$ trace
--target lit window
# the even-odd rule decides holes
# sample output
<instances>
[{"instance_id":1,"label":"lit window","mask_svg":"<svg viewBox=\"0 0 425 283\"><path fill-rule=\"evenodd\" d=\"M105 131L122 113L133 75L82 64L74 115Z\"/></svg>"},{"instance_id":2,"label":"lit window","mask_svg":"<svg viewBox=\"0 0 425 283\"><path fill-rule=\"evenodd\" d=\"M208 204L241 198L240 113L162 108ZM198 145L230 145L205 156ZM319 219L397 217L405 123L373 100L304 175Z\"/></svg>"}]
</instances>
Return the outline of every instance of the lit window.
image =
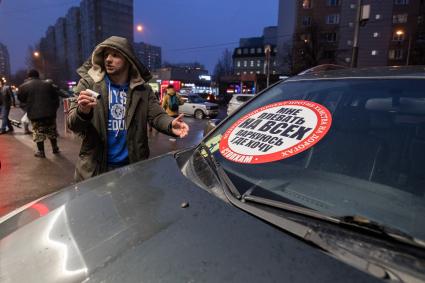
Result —
<instances>
[{"instance_id":1,"label":"lit window","mask_svg":"<svg viewBox=\"0 0 425 283\"><path fill-rule=\"evenodd\" d=\"M354 25L354 23L353 22L349 22L348 25L349 27L353 27Z\"/></svg>"},{"instance_id":2,"label":"lit window","mask_svg":"<svg viewBox=\"0 0 425 283\"><path fill-rule=\"evenodd\" d=\"M404 41L405 37L405 35L403 31L396 31L393 35L393 36L392 40L395 41Z\"/></svg>"},{"instance_id":3,"label":"lit window","mask_svg":"<svg viewBox=\"0 0 425 283\"><path fill-rule=\"evenodd\" d=\"M331 14L333 15L328 15L326 18L326 23L329 24L339 24L339 20L340 20L339 14Z\"/></svg>"},{"instance_id":4,"label":"lit window","mask_svg":"<svg viewBox=\"0 0 425 283\"><path fill-rule=\"evenodd\" d=\"M242 73L245 75L248 73L245 71Z\"/></svg>"},{"instance_id":5,"label":"lit window","mask_svg":"<svg viewBox=\"0 0 425 283\"><path fill-rule=\"evenodd\" d=\"M239 55L243 54L242 53L241 49L237 49L237 54Z\"/></svg>"},{"instance_id":6,"label":"lit window","mask_svg":"<svg viewBox=\"0 0 425 283\"><path fill-rule=\"evenodd\" d=\"M376 50L372 50L371 53L372 56L376 56L378 53L378 51Z\"/></svg>"},{"instance_id":7,"label":"lit window","mask_svg":"<svg viewBox=\"0 0 425 283\"><path fill-rule=\"evenodd\" d=\"M393 23L406 23L408 18L408 14L395 14L397 15L393 15Z\"/></svg>"},{"instance_id":8,"label":"lit window","mask_svg":"<svg viewBox=\"0 0 425 283\"><path fill-rule=\"evenodd\" d=\"M393 50L389 50L389 59L394 60L399 60L403 58L403 50L399 49L391 49Z\"/></svg>"},{"instance_id":9,"label":"lit window","mask_svg":"<svg viewBox=\"0 0 425 283\"><path fill-rule=\"evenodd\" d=\"M250 54L255 54L255 48L251 48L250 50Z\"/></svg>"},{"instance_id":10,"label":"lit window","mask_svg":"<svg viewBox=\"0 0 425 283\"><path fill-rule=\"evenodd\" d=\"M303 0L302 5L303 9L307 9L312 8L312 0Z\"/></svg>"},{"instance_id":11,"label":"lit window","mask_svg":"<svg viewBox=\"0 0 425 283\"><path fill-rule=\"evenodd\" d=\"M257 67L261 67L261 60L257 60Z\"/></svg>"},{"instance_id":12,"label":"lit window","mask_svg":"<svg viewBox=\"0 0 425 283\"><path fill-rule=\"evenodd\" d=\"M374 38L376 38L380 35L379 34L378 32L374 32L373 35Z\"/></svg>"},{"instance_id":13,"label":"lit window","mask_svg":"<svg viewBox=\"0 0 425 283\"><path fill-rule=\"evenodd\" d=\"M356 5L354 4L350 4L350 8L353 9L357 8L356 7Z\"/></svg>"},{"instance_id":14,"label":"lit window","mask_svg":"<svg viewBox=\"0 0 425 283\"><path fill-rule=\"evenodd\" d=\"M256 71L256 74L261 74L261 72L260 71Z\"/></svg>"},{"instance_id":15,"label":"lit window","mask_svg":"<svg viewBox=\"0 0 425 283\"><path fill-rule=\"evenodd\" d=\"M375 19L379 20L380 18L381 20L381 15L380 14L376 14Z\"/></svg>"},{"instance_id":16,"label":"lit window","mask_svg":"<svg viewBox=\"0 0 425 283\"><path fill-rule=\"evenodd\" d=\"M237 72L238 77L241 73L239 72Z\"/></svg>"},{"instance_id":17,"label":"lit window","mask_svg":"<svg viewBox=\"0 0 425 283\"><path fill-rule=\"evenodd\" d=\"M257 53L262 53L262 48L257 48Z\"/></svg>"},{"instance_id":18,"label":"lit window","mask_svg":"<svg viewBox=\"0 0 425 283\"><path fill-rule=\"evenodd\" d=\"M254 67L254 61L252 59L250 62L250 67Z\"/></svg>"},{"instance_id":19,"label":"lit window","mask_svg":"<svg viewBox=\"0 0 425 283\"><path fill-rule=\"evenodd\" d=\"M348 40L347 43L348 46L352 46L353 43L352 40Z\"/></svg>"},{"instance_id":20,"label":"lit window","mask_svg":"<svg viewBox=\"0 0 425 283\"><path fill-rule=\"evenodd\" d=\"M241 67L241 62L239 61L237 61L237 67Z\"/></svg>"},{"instance_id":21,"label":"lit window","mask_svg":"<svg viewBox=\"0 0 425 283\"><path fill-rule=\"evenodd\" d=\"M349 63L351 60L351 58L347 57L345 58L345 62Z\"/></svg>"},{"instance_id":22,"label":"lit window","mask_svg":"<svg viewBox=\"0 0 425 283\"><path fill-rule=\"evenodd\" d=\"M252 71L250 71L250 74L254 74L254 72Z\"/></svg>"},{"instance_id":23,"label":"lit window","mask_svg":"<svg viewBox=\"0 0 425 283\"><path fill-rule=\"evenodd\" d=\"M246 67L247 67L247 63L248 64L246 60L243 61L243 66Z\"/></svg>"}]
</instances>

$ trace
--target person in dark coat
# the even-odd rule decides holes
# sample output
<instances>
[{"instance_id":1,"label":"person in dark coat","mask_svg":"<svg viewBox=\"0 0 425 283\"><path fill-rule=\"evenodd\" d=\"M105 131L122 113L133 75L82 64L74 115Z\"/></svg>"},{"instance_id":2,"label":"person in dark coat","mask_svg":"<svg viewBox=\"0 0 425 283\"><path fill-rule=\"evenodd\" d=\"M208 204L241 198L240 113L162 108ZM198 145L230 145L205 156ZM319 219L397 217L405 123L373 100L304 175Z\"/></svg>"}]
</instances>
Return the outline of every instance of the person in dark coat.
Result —
<instances>
[{"instance_id":1,"label":"person in dark coat","mask_svg":"<svg viewBox=\"0 0 425 283\"><path fill-rule=\"evenodd\" d=\"M56 125L56 113L59 106L59 94L56 88L50 83L40 79L38 71L33 69L28 72L28 79L19 87L18 96L19 100L26 105L27 114L33 129L33 140L37 145L37 151L35 154L36 157L45 158L44 141L48 138L51 143L53 153L55 154L59 153L59 148L57 144L57 139L58 135Z\"/></svg>"},{"instance_id":2,"label":"person in dark coat","mask_svg":"<svg viewBox=\"0 0 425 283\"><path fill-rule=\"evenodd\" d=\"M4 134L8 132L13 132L14 129L9 118L10 107L15 105L15 101L13 93L10 87L11 86L6 85L1 79L0 81L0 86L1 108L1 113L2 121L0 129L0 134ZM6 131L6 127L8 128Z\"/></svg>"}]
</instances>

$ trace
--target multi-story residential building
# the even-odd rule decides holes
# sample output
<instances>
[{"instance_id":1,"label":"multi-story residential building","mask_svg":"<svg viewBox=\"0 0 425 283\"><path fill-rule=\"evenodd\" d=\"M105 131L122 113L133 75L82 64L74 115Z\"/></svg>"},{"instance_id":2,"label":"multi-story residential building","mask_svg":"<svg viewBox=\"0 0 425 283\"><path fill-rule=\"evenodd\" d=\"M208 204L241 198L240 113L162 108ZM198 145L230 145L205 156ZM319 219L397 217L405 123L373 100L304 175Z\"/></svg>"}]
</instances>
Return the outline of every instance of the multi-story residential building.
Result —
<instances>
[{"instance_id":1,"label":"multi-story residential building","mask_svg":"<svg viewBox=\"0 0 425 283\"><path fill-rule=\"evenodd\" d=\"M66 22L65 18L61 17L56 21L54 28L55 34L55 43L56 49L54 69L58 74L61 81L69 78L68 53L68 44L67 35Z\"/></svg>"},{"instance_id":2,"label":"multi-story residential building","mask_svg":"<svg viewBox=\"0 0 425 283\"><path fill-rule=\"evenodd\" d=\"M242 38L241 37L239 47L235 48L233 55L233 63L235 75L258 74L277 74L277 63L276 59L277 49L276 45L277 43L277 27L265 27L262 37Z\"/></svg>"},{"instance_id":3,"label":"multi-story residential building","mask_svg":"<svg viewBox=\"0 0 425 283\"><path fill-rule=\"evenodd\" d=\"M81 21L81 31L82 53L83 58L88 58L96 44L113 35L125 37L131 42L133 42L133 0L83 0L80 5Z\"/></svg>"},{"instance_id":4,"label":"multi-story residential building","mask_svg":"<svg viewBox=\"0 0 425 283\"><path fill-rule=\"evenodd\" d=\"M162 56L161 47L156 46L148 44L143 42L139 42L134 44L134 48L136 53L136 55L141 62L150 70L155 70L161 67L162 61Z\"/></svg>"},{"instance_id":5,"label":"multi-story residential building","mask_svg":"<svg viewBox=\"0 0 425 283\"><path fill-rule=\"evenodd\" d=\"M77 7L73 7L68 10L66 17L66 25L67 45L68 57L67 55L68 62L69 74L68 72L69 80L77 80L79 77L76 71L82 64L85 59L88 58L83 58L82 53L81 29L80 20L80 9Z\"/></svg>"},{"instance_id":6,"label":"multi-story residential building","mask_svg":"<svg viewBox=\"0 0 425 283\"><path fill-rule=\"evenodd\" d=\"M89 58L95 46L105 39L113 35L125 37L131 42L133 42L133 0L82 0L79 7L73 7L69 9L65 17L59 18L54 26L50 26L43 37L38 44L39 54L34 60L36 67L40 68L45 77L51 78L63 85L67 81L79 79L76 70L83 62Z\"/></svg>"},{"instance_id":7,"label":"multi-story residential building","mask_svg":"<svg viewBox=\"0 0 425 283\"><path fill-rule=\"evenodd\" d=\"M7 48L4 44L0 43L0 78L5 77L5 78L9 78L10 76L10 58L9 53Z\"/></svg>"},{"instance_id":8,"label":"multi-story residential building","mask_svg":"<svg viewBox=\"0 0 425 283\"><path fill-rule=\"evenodd\" d=\"M361 7L369 7L364 11L369 11L369 16L367 20L357 21L358 0L280 0L279 7L278 33L279 43L279 62L287 63L281 70L291 69L293 73L321 63L335 63L349 66L353 64L352 58L356 24L360 24L358 36L358 46L357 67L392 65L419 64L424 55L424 28L425 0L361 0Z\"/></svg>"}]
</instances>

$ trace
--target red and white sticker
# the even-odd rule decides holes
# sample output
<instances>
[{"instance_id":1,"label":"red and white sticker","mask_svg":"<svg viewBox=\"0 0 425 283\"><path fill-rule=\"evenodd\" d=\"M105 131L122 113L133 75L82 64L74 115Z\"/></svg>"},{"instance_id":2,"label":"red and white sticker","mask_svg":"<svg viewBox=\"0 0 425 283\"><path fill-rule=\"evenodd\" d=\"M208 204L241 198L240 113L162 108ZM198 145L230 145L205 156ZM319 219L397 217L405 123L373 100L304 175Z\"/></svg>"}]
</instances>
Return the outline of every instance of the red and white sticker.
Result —
<instances>
[{"instance_id":1,"label":"red and white sticker","mask_svg":"<svg viewBox=\"0 0 425 283\"><path fill-rule=\"evenodd\" d=\"M228 129L223 136L219 148L220 152L225 158L234 162L250 164L266 163L287 158L302 152L313 146L325 136L331 127L332 119L329 110L322 105L314 102L301 100L290 100L266 105L247 114L241 118Z\"/></svg>"}]
</instances>

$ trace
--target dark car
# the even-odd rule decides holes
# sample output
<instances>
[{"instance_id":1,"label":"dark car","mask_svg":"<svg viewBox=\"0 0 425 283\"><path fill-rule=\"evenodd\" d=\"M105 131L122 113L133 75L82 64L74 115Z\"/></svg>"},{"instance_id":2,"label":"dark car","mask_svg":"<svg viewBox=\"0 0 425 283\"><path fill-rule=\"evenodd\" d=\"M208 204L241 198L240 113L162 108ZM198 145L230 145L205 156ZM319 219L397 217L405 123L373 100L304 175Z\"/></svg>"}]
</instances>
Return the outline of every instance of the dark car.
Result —
<instances>
[{"instance_id":1,"label":"dark car","mask_svg":"<svg viewBox=\"0 0 425 283\"><path fill-rule=\"evenodd\" d=\"M7 282L425 282L425 165L425 67L397 68L388 67L375 69L350 69L300 75L276 84L256 96L226 119L197 146L124 167L80 183L29 204L0 219L0 280Z\"/></svg>"}]
</instances>

